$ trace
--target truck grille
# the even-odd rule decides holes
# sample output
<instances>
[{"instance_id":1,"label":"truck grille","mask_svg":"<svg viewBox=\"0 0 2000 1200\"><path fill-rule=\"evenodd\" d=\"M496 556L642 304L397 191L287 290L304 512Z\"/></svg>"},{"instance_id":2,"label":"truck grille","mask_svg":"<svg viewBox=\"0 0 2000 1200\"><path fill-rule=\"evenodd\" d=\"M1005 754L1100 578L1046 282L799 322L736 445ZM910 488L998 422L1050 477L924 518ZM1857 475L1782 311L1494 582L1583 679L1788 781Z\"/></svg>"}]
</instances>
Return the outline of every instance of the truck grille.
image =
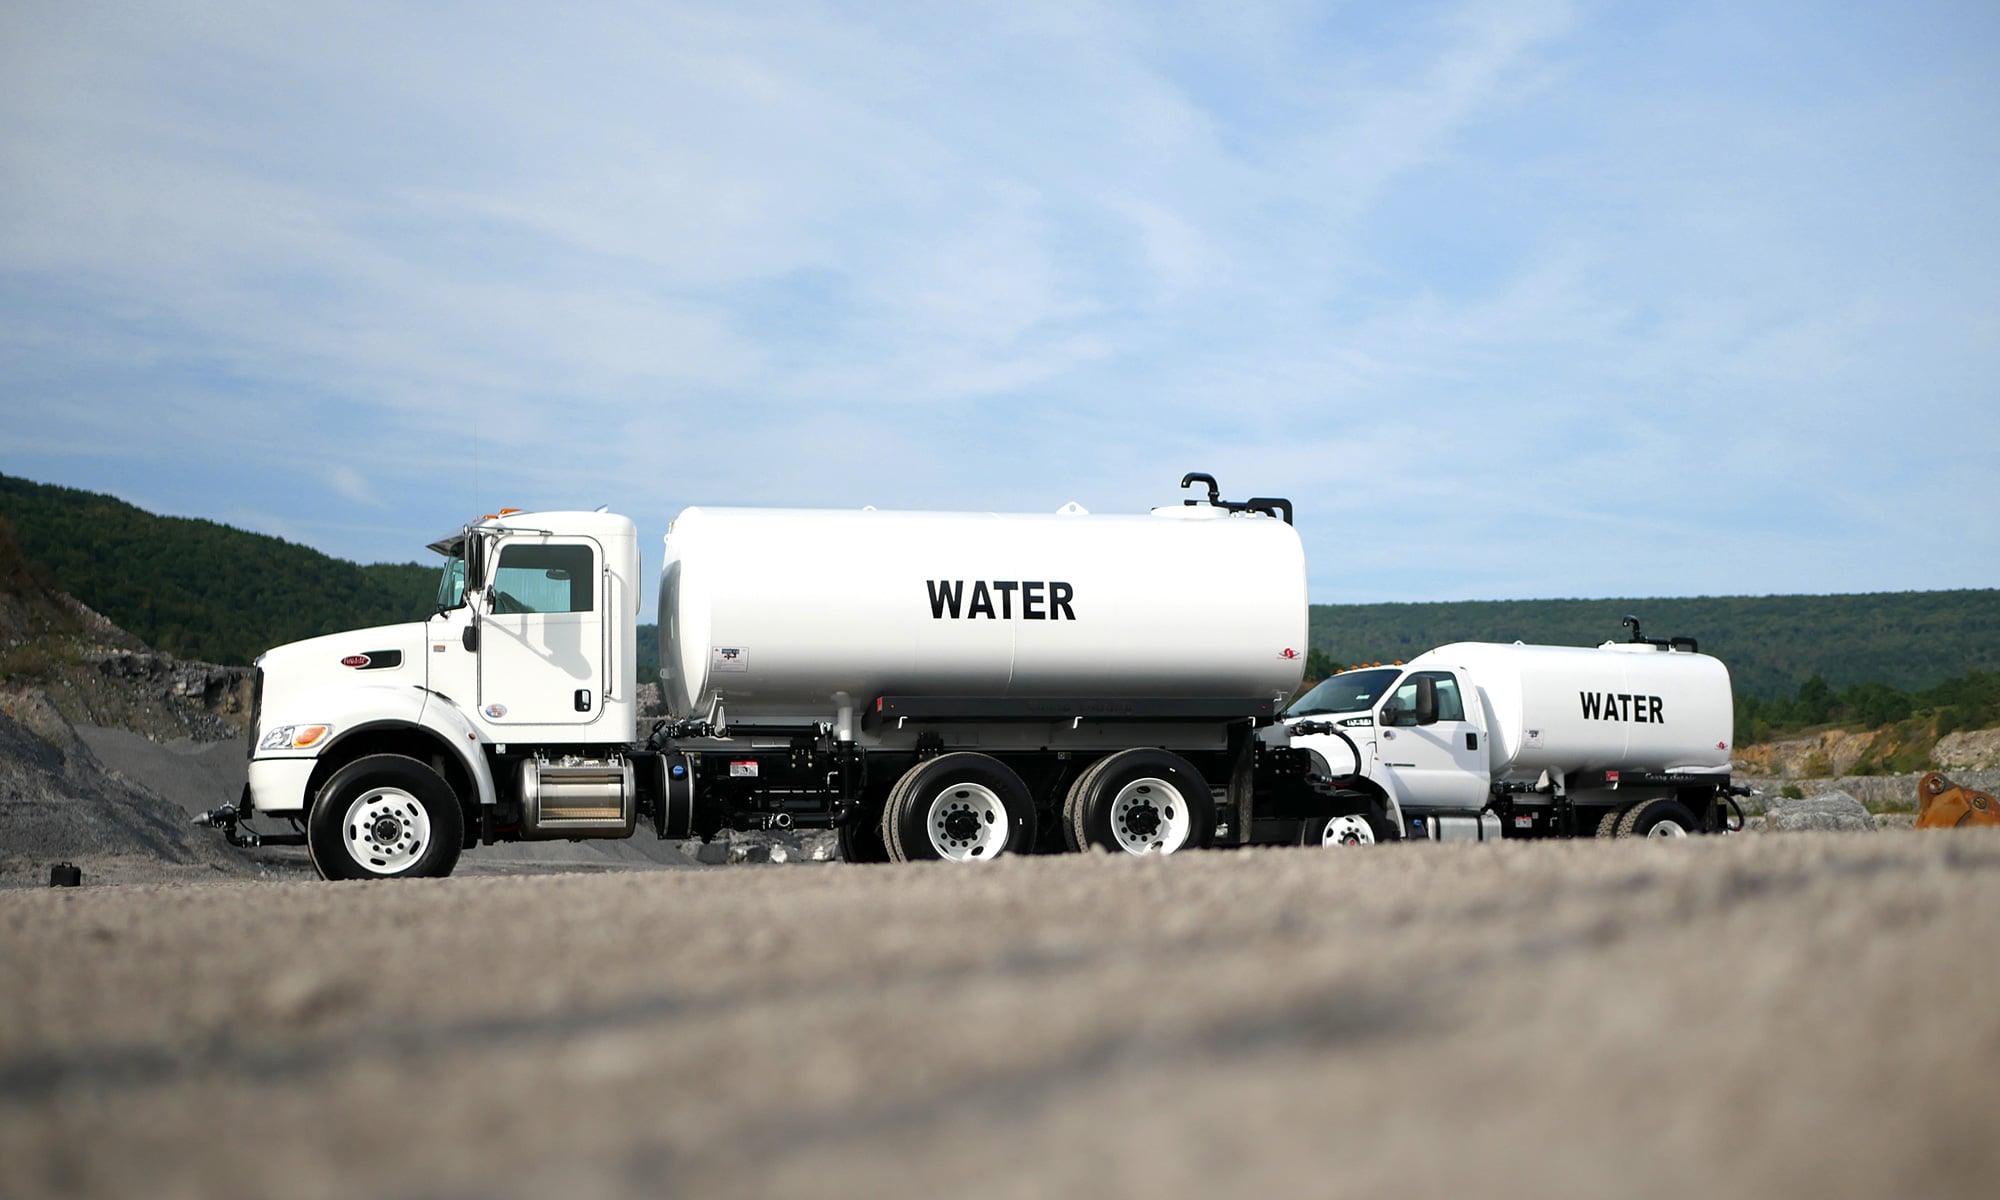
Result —
<instances>
[{"instance_id":1,"label":"truck grille","mask_svg":"<svg viewBox=\"0 0 2000 1200\"><path fill-rule=\"evenodd\" d=\"M250 716L250 727L246 757L254 758L261 739L261 709L264 686L264 671L260 666L255 673L253 686L252 709Z\"/></svg>"}]
</instances>

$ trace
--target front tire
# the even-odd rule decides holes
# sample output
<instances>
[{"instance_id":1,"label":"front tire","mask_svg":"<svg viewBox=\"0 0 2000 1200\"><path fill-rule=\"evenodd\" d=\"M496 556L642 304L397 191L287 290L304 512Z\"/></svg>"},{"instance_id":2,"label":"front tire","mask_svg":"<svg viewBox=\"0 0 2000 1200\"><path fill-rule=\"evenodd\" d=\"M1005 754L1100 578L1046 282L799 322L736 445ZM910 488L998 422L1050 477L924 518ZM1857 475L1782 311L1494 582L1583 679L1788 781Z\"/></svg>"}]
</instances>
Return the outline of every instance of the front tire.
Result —
<instances>
[{"instance_id":1,"label":"front tire","mask_svg":"<svg viewBox=\"0 0 2000 1200\"><path fill-rule=\"evenodd\" d=\"M1189 848L1205 847L1212 841L1215 825L1214 801L1208 786L1196 769L1178 754L1151 748L1131 748L1105 757L1079 777L1065 798L1066 842L1078 849L1093 846L1135 855L1166 854Z\"/></svg>"},{"instance_id":2,"label":"front tire","mask_svg":"<svg viewBox=\"0 0 2000 1200\"><path fill-rule=\"evenodd\" d=\"M459 858L465 822L455 793L433 769L412 758L388 754L363 757L341 768L319 791L307 820L307 842L311 858L321 877L329 880L434 877L448 876Z\"/></svg>"}]
</instances>

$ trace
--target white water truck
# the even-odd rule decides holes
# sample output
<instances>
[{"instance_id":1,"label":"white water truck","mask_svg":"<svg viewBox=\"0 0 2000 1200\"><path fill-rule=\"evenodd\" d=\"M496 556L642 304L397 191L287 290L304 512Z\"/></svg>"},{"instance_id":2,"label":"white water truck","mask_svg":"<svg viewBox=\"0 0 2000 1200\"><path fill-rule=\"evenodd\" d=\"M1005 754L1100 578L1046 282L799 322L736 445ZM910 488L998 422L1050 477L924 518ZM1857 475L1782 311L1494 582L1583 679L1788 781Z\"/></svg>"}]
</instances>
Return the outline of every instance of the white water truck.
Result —
<instances>
[{"instance_id":1,"label":"white water truck","mask_svg":"<svg viewBox=\"0 0 2000 1200\"><path fill-rule=\"evenodd\" d=\"M664 718L639 734L636 651L642 589L634 522L610 512L503 512L464 526L431 545L447 559L435 612L423 622L336 634L278 647L259 658L248 783L240 799L201 817L239 845L303 844L327 879L448 875L463 848L506 841L632 837L643 822L661 839L712 838L724 830L833 829L848 861L963 860L1096 847L1141 855L1214 845L1395 836L1420 809L1392 779L1378 786L1361 754L1335 765L1327 748L1355 743L1350 728L1293 725L1306 747L1289 746L1280 713L1300 684L1308 620L1304 558L1286 499L1222 500L1212 476L1188 474L1207 494L1140 515L958 513L687 508L668 529L658 590ZM252 830L252 818L287 822L285 832Z\"/></svg>"},{"instance_id":2,"label":"white water truck","mask_svg":"<svg viewBox=\"0 0 2000 1200\"><path fill-rule=\"evenodd\" d=\"M1289 707L1282 724L1263 733L1264 740L1312 755L1311 788L1340 797L1341 816L1305 818L1300 839L1309 844L1369 843L1399 837L1456 840L1572 835L1669 837L1741 829L1742 815L1733 798L1748 791L1729 780L1734 704L1727 669L1689 638L1645 638L1636 617L1627 616L1630 640L1588 648L1465 642L1439 647L1403 665L1346 671L1321 682ZM1264 806L1271 815L1289 814L1282 802Z\"/></svg>"},{"instance_id":3,"label":"white water truck","mask_svg":"<svg viewBox=\"0 0 2000 1200\"><path fill-rule=\"evenodd\" d=\"M424 622L336 634L275 648L259 658L249 782L240 801L204 815L238 844L304 844L326 878L446 875L465 846L502 841L631 837L643 819L663 839L710 838L723 830L834 828L849 860L982 859L1092 845L1136 854L1244 841L1261 750L1255 732L1274 723L1301 680L1308 613L1303 552L1285 499L1222 500L1212 476L1189 474L1207 493L1142 515L948 513L687 508L669 527L658 588L665 718L639 736L635 626L641 607L636 526L606 512L503 512L464 526L432 544L447 559L436 611ZM290 832L253 832L250 818L289 822Z\"/></svg>"}]
</instances>

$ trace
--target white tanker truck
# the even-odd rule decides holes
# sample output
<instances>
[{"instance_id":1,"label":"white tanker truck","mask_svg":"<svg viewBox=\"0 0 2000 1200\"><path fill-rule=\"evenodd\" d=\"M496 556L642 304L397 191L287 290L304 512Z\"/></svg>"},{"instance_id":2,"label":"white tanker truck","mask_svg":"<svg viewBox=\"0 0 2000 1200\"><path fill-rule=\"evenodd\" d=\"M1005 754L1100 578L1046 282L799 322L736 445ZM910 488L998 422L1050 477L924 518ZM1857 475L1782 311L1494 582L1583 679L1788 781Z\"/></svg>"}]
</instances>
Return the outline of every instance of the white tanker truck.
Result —
<instances>
[{"instance_id":1,"label":"white tanker truck","mask_svg":"<svg viewBox=\"0 0 2000 1200\"><path fill-rule=\"evenodd\" d=\"M1342 815L1305 815L1300 839L1307 844L1369 843L1397 837L1460 840L1572 835L1668 837L1741 828L1734 797L1748 792L1729 781L1733 707L1728 671L1690 638L1647 639L1636 617L1627 616L1630 640L1582 648L1463 642L1437 648L1403 665L1345 671L1318 684L1289 707L1282 722L1260 734L1261 739L1311 756L1309 790L1339 797ZM1258 810L1271 817L1298 815L1276 796Z\"/></svg>"},{"instance_id":2,"label":"white tanker truck","mask_svg":"<svg viewBox=\"0 0 2000 1200\"><path fill-rule=\"evenodd\" d=\"M1304 558L1288 500L1223 501L1212 476L1190 473L1207 495L1137 516L1095 516L1072 504L1050 515L687 508L669 528L659 586L660 679L667 717L639 737L635 628L641 605L636 526L614 513L502 511L432 543L447 560L435 613L423 622L336 634L278 647L259 658L248 783L240 799L202 816L237 845L303 844L328 879L447 875L465 847L502 841L631 837L643 819L660 838L711 838L724 829L832 828L849 861L962 860L1094 846L1136 854L1271 841L1354 841L1488 831L1487 800L1430 798L1396 756L1371 755L1355 736L1361 708L1281 712L1301 681L1307 610ZM1572 833L1588 782L1556 772L1548 820L1504 828L1514 836ZM1410 740L1444 732L1437 682L1421 675L1411 685ZM1492 794L1511 813L1540 809L1516 800L1511 760ZM1629 673L1583 671L1593 687L1630 696ZM1689 827L1719 827L1713 793ZM285 820L290 832L254 832L250 817ZM1727 675L1713 671L1727 737ZM1727 786L1724 770L1675 793ZM1404 736L1396 715L1379 732Z\"/></svg>"}]
</instances>

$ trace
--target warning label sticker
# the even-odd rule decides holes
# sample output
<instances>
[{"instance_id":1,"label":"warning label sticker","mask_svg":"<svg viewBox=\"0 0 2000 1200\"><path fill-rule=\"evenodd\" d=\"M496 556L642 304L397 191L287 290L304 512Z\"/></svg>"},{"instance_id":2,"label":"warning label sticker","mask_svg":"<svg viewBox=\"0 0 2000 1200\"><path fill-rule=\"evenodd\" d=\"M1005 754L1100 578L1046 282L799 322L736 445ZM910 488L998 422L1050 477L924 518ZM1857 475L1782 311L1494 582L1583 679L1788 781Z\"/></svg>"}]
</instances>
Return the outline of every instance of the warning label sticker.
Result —
<instances>
[{"instance_id":1,"label":"warning label sticker","mask_svg":"<svg viewBox=\"0 0 2000 1200\"><path fill-rule=\"evenodd\" d=\"M735 647L713 647L711 669L715 672L746 672L748 668L747 655L743 649Z\"/></svg>"}]
</instances>

